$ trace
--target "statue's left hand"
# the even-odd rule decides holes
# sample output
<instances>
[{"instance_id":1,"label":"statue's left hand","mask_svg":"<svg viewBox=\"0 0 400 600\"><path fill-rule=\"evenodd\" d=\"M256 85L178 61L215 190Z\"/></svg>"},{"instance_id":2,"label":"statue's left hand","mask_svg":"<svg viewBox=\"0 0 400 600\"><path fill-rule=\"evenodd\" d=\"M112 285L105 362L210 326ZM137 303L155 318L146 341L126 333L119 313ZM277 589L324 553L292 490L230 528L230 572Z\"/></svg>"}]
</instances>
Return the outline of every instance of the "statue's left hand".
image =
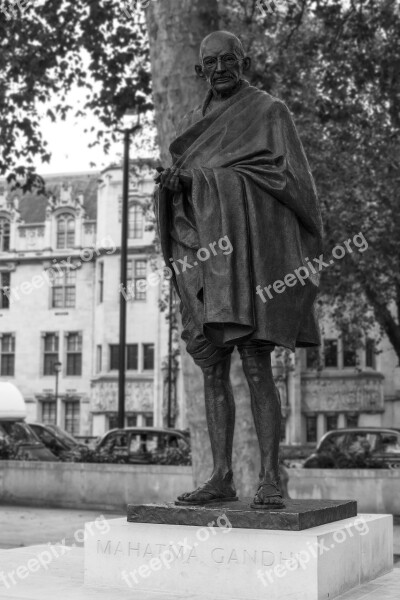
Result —
<instances>
[{"instance_id":1,"label":"statue's left hand","mask_svg":"<svg viewBox=\"0 0 400 600\"><path fill-rule=\"evenodd\" d=\"M190 189L192 182L192 175L190 171L182 169L179 169L175 167L171 167L162 171L156 178L155 181L163 188L169 189L170 191L177 192L182 191L184 187Z\"/></svg>"}]
</instances>

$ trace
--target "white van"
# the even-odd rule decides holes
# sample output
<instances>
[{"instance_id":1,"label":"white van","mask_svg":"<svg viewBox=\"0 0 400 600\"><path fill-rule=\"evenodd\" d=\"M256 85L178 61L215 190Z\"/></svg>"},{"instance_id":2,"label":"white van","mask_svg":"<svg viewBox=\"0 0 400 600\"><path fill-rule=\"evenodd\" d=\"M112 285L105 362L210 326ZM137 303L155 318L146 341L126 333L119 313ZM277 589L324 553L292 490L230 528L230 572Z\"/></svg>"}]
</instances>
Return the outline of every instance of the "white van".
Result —
<instances>
[{"instance_id":1,"label":"white van","mask_svg":"<svg viewBox=\"0 0 400 600\"><path fill-rule=\"evenodd\" d=\"M16 386L9 382L0 382L0 446L5 447L8 441L13 441L17 449L17 453L16 458L20 459L48 461L53 461L58 460L49 449L44 446L37 436L25 421L27 414L26 407L23 396Z\"/></svg>"}]
</instances>

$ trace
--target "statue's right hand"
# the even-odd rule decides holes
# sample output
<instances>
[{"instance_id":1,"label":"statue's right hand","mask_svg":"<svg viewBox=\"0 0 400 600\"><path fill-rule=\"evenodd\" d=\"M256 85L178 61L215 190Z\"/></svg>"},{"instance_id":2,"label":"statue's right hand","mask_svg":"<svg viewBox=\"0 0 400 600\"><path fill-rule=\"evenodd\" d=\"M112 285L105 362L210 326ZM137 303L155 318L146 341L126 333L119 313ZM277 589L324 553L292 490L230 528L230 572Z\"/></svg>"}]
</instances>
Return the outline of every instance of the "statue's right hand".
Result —
<instances>
[{"instance_id":1,"label":"statue's right hand","mask_svg":"<svg viewBox=\"0 0 400 600\"><path fill-rule=\"evenodd\" d=\"M156 167L157 174L154 178L155 184L160 184L161 180L161 174L165 171L164 167L160 166Z\"/></svg>"},{"instance_id":2,"label":"statue's right hand","mask_svg":"<svg viewBox=\"0 0 400 600\"><path fill-rule=\"evenodd\" d=\"M169 190L173 192L178 192L182 191L182 186L179 180L179 169L173 166L173 167L164 170L160 175L160 183L161 187Z\"/></svg>"}]
</instances>

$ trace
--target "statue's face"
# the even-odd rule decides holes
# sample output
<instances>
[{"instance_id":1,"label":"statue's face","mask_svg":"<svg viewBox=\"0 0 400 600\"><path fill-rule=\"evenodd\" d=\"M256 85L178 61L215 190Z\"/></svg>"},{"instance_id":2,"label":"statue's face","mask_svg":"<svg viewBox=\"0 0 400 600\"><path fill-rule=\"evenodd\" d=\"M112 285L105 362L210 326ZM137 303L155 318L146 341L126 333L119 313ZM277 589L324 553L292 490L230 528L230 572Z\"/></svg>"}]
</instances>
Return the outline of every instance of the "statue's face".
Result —
<instances>
[{"instance_id":1,"label":"statue's face","mask_svg":"<svg viewBox=\"0 0 400 600\"><path fill-rule=\"evenodd\" d=\"M206 79L212 89L219 95L228 95L237 85L243 74L243 71L248 67L249 59L243 57L238 48L235 40L222 34L215 34L205 41L201 51L202 65L197 65L196 68L198 75Z\"/></svg>"}]
</instances>

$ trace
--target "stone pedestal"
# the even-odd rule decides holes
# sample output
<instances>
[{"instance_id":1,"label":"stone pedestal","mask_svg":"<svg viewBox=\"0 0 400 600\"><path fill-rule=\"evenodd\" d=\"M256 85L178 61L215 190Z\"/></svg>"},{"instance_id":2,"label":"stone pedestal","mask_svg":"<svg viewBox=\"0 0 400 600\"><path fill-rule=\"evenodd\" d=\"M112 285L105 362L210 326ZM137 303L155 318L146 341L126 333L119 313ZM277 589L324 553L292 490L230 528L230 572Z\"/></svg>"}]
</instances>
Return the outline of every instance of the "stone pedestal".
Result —
<instances>
[{"instance_id":1,"label":"stone pedestal","mask_svg":"<svg viewBox=\"0 0 400 600\"><path fill-rule=\"evenodd\" d=\"M299 531L235 528L230 526L228 515L216 515L204 526L128 522L124 519L109 520L110 531L96 536L88 535L85 547L85 585L109 590L110 597L118 597L117 589L132 592L132 598L151 593L160 598L165 594L178 598L198 597L203 599L250 600L314 600L331 599L390 570L392 566L392 517L387 515L361 515Z\"/></svg>"},{"instance_id":2,"label":"stone pedestal","mask_svg":"<svg viewBox=\"0 0 400 600\"><path fill-rule=\"evenodd\" d=\"M180 525L204 527L213 522L215 527L220 525L218 519L223 517L229 524L233 528L273 530L287 530L298 531L344 519L357 516L357 502L350 500L298 500L286 499L284 508L266 510L250 508L253 498L248 498L243 500L223 504L219 503L212 503L202 506L183 506L172 503L156 504L128 505L128 522L137 523Z\"/></svg>"}]
</instances>

